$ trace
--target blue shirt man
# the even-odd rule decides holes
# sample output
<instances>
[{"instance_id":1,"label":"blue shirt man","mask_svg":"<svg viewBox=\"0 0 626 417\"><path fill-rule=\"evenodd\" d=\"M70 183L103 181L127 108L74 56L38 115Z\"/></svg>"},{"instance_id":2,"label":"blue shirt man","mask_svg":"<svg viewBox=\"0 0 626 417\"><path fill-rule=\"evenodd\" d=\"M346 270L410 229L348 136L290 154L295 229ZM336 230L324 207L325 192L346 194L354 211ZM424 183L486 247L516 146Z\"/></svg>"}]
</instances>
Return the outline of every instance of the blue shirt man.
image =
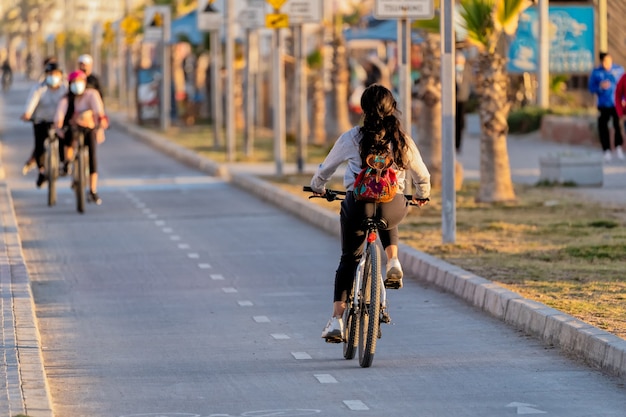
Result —
<instances>
[{"instance_id":1,"label":"blue shirt man","mask_svg":"<svg viewBox=\"0 0 626 417\"><path fill-rule=\"evenodd\" d=\"M600 65L593 70L589 79L588 90L597 97L596 101L599 112L598 121L598 129L600 142L604 152L605 161L609 161L612 159L610 135L608 124L609 120L613 118L613 122L615 141L615 147L620 149L623 142L619 118L615 106L615 94L616 84L624 72L624 68L620 65L614 64L611 55L605 52L599 53Z\"/></svg>"}]
</instances>

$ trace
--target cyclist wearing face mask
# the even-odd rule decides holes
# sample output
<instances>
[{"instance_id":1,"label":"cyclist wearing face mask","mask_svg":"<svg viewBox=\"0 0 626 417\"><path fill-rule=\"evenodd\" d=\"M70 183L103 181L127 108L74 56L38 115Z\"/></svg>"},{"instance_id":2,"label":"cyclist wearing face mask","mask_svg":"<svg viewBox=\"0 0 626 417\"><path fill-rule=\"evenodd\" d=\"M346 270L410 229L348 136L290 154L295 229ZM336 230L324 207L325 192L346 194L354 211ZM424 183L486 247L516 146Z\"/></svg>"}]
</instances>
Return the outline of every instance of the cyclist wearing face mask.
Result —
<instances>
[{"instance_id":1,"label":"cyclist wearing face mask","mask_svg":"<svg viewBox=\"0 0 626 417\"><path fill-rule=\"evenodd\" d=\"M22 171L24 175L35 165L39 168L39 172L36 183L37 187L41 187L46 179L44 172L44 167L45 149L44 144L48 134L49 130L53 123L58 104L67 93L67 88L63 81L63 74L56 62L48 62L44 69L44 80L34 86L29 95L24 112L20 118L25 121L32 121L34 124L34 149L29 160L25 164ZM63 160L62 154L60 159Z\"/></svg>"},{"instance_id":2,"label":"cyclist wearing face mask","mask_svg":"<svg viewBox=\"0 0 626 417\"><path fill-rule=\"evenodd\" d=\"M63 167L66 173L68 169L68 163L73 159L74 155L72 132L79 130L84 134L85 145L89 148L89 166L90 174L89 183L90 189L89 200L99 205L102 201L97 192L98 179L97 168L97 144L104 142L104 129L108 129L108 119L105 113L101 97L97 90L87 87L87 77L85 73L79 70L71 73L68 78L70 92L61 100L57 108L54 120L58 135L65 139L66 161Z\"/></svg>"}]
</instances>

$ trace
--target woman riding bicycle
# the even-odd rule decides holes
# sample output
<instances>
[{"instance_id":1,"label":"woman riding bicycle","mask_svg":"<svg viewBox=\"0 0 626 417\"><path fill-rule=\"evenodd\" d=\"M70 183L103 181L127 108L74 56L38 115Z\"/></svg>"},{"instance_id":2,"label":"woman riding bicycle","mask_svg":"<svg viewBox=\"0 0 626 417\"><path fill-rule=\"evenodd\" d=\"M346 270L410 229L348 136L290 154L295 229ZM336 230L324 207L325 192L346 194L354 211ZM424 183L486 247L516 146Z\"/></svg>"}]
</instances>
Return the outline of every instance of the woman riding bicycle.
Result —
<instances>
[{"instance_id":1,"label":"woman riding bicycle","mask_svg":"<svg viewBox=\"0 0 626 417\"><path fill-rule=\"evenodd\" d=\"M23 167L22 172L25 176L32 166L36 164L39 172L36 182L38 188L46 181L44 162L45 156L45 141L48 137L50 128L53 124L54 117L59 103L67 93L67 89L63 82L63 73L56 62L50 62L45 65L44 71L45 77L43 82L38 82L31 91L26 104L25 111L20 118L25 121L33 121L34 125L34 148L30 158Z\"/></svg>"},{"instance_id":2,"label":"woman riding bicycle","mask_svg":"<svg viewBox=\"0 0 626 417\"><path fill-rule=\"evenodd\" d=\"M339 265L335 275L333 313L322 334L322 338L329 340L343 339L344 331L342 316L346 306L346 300L352 289L354 275L359 261L362 255L366 236L362 229L363 219L373 215L375 207L378 215L387 221L388 228L380 231L379 235L387 257L387 266L385 286L391 288L401 288L403 272L398 257L398 225L408 212L408 203L403 194L405 178L407 171L415 186L413 201L420 206L424 205L430 194L430 175L413 140L402 130L400 122L396 115L397 104L390 90L379 84L373 84L365 89L361 98L361 106L363 110L363 126L353 128L341 135L311 180L311 187L315 195L324 195L326 184L340 165L347 162L347 167L344 176L344 186L347 191L346 199L342 201L340 215L342 251ZM373 150L386 149L393 157L392 168L396 171L398 185L397 193L391 201L373 204L355 199L354 192L354 183L357 176L367 165L366 160Z\"/></svg>"},{"instance_id":3,"label":"woman riding bicycle","mask_svg":"<svg viewBox=\"0 0 626 417\"><path fill-rule=\"evenodd\" d=\"M68 163L73 160L74 154L75 131L80 130L84 135L84 142L89 151L89 170L90 174L89 183L90 189L89 200L99 205L102 201L97 192L98 179L97 168L97 144L104 142L104 129L108 129L108 119L104 112L104 108L100 94L95 89L86 88L87 76L83 71L73 71L68 78L70 92L59 104L55 117L55 126L60 137L65 139L65 148L66 154L64 171L68 171Z\"/></svg>"}]
</instances>

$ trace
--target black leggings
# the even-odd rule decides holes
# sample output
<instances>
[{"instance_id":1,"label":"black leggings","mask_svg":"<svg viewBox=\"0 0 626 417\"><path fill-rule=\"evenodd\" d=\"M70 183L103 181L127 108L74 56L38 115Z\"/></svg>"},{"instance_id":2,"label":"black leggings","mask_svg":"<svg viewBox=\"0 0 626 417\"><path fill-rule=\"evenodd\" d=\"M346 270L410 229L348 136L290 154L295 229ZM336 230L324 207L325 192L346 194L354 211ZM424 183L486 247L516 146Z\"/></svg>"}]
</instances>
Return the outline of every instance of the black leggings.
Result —
<instances>
[{"instance_id":1,"label":"black leggings","mask_svg":"<svg viewBox=\"0 0 626 417\"><path fill-rule=\"evenodd\" d=\"M38 168L43 168L45 163L45 140L47 139L49 131L53 123L51 122L41 122L33 125L34 127L34 136L35 140L34 147L31 157L34 161L35 160ZM61 162L65 161L64 155L63 146L59 146L59 157Z\"/></svg>"},{"instance_id":2,"label":"black leggings","mask_svg":"<svg viewBox=\"0 0 626 417\"><path fill-rule=\"evenodd\" d=\"M358 263L362 257L366 235L362 228L364 219L374 214L375 204L355 200L352 192L347 192L346 198L342 201L340 215L342 252L340 262L335 277L334 301L346 301L349 293L352 289L354 276ZM398 193L391 202L378 204L378 210L377 215L387 221L388 229L379 230L379 235L383 248L398 244L398 225L404 218L408 211L408 203L404 195Z\"/></svg>"},{"instance_id":3,"label":"black leggings","mask_svg":"<svg viewBox=\"0 0 626 417\"><path fill-rule=\"evenodd\" d=\"M616 107L598 107L599 112L598 121L598 129L600 142L603 150L605 151L611 149L611 143L608 123L612 119L614 130L614 144L616 148L623 144L623 141L619 117L615 108Z\"/></svg>"},{"instance_id":4,"label":"black leggings","mask_svg":"<svg viewBox=\"0 0 626 417\"><path fill-rule=\"evenodd\" d=\"M72 146L78 138L79 130L84 134L84 145L88 148L89 152L89 167L90 173L97 173L97 142L96 131L92 129L75 127L77 128L72 129L71 136L70 134L68 138L66 135L66 146Z\"/></svg>"}]
</instances>

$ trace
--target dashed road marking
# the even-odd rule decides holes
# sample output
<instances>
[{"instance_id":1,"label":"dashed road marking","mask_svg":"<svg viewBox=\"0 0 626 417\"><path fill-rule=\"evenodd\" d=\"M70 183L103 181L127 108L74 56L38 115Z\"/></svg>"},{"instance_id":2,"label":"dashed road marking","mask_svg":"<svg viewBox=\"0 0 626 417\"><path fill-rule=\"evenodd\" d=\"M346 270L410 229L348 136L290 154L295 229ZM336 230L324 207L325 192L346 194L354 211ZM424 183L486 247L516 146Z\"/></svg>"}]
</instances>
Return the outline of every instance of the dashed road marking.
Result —
<instances>
[{"instance_id":1,"label":"dashed road marking","mask_svg":"<svg viewBox=\"0 0 626 417\"><path fill-rule=\"evenodd\" d=\"M173 229L171 228L164 228L161 230L165 233L172 233L173 231Z\"/></svg>"},{"instance_id":2,"label":"dashed road marking","mask_svg":"<svg viewBox=\"0 0 626 417\"><path fill-rule=\"evenodd\" d=\"M252 306L254 305L252 301L246 300L240 300L242 301L238 301L238 305L243 307L247 307Z\"/></svg>"},{"instance_id":3,"label":"dashed road marking","mask_svg":"<svg viewBox=\"0 0 626 417\"><path fill-rule=\"evenodd\" d=\"M338 382L332 375L328 374L314 374L315 378L321 383L325 384L326 383L338 383Z\"/></svg>"},{"instance_id":4,"label":"dashed road marking","mask_svg":"<svg viewBox=\"0 0 626 417\"><path fill-rule=\"evenodd\" d=\"M343 402L350 410L357 411L362 411L369 410L369 406L368 408L362 401L358 400L344 400Z\"/></svg>"},{"instance_id":5,"label":"dashed road marking","mask_svg":"<svg viewBox=\"0 0 626 417\"><path fill-rule=\"evenodd\" d=\"M142 210L144 214L149 214L153 211L149 208L145 208Z\"/></svg>"},{"instance_id":6,"label":"dashed road marking","mask_svg":"<svg viewBox=\"0 0 626 417\"><path fill-rule=\"evenodd\" d=\"M198 266L200 269L210 269L211 267L211 265L207 263L202 263L198 264Z\"/></svg>"},{"instance_id":7,"label":"dashed road marking","mask_svg":"<svg viewBox=\"0 0 626 417\"><path fill-rule=\"evenodd\" d=\"M148 214L148 218L152 220L153 220L158 218L158 215L154 214L150 214L149 216Z\"/></svg>"},{"instance_id":8,"label":"dashed road marking","mask_svg":"<svg viewBox=\"0 0 626 417\"><path fill-rule=\"evenodd\" d=\"M307 353L305 352L291 352L292 356L297 360L309 360L313 358Z\"/></svg>"},{"instance_id":9,"label":"dashed road marking","mask_svg":"<svg viewBox=\"0 0 626 417\"><path fill-rule=\"evenodd\" d=\"M211 274L210 276L212 280L224 280L224 279L223 275L219 274Z\"/></svg>"},{"instance_id":10,"label":"dashed road marking","mask_svg":"<svg viewBox=\"0 0 626 417\"><path fill-rule=\"evenodd\" d=\"M179 245L178 243L178 248L181 249L189 249L190 247L190 245L189 244L181 243Z\"/></svg>"},{"instance_id":11,"label":"dashed road marking","mask_svg":"<svg viewBox=\"0 0 626 417\"><path fill-rule=\"evenodd\" d=\"M226 287L221 290L225 293L236 293L239 291L236 288L232 287Z\"/></svg>"},{"instance_id":12,"label":"dashed road marking","mask_svg":"<svg viewBox=\"0 0 626 417\"><path fill-rule=\"evenodd\" d=\"M271 334L271 337L277 340L287 340L291 338L288 335L284 334Z\"/></svg>"},{"instance_id":13,"label":"dashed road marking","mask_svg":"<svg viewBox=\"0 0 626 417\"><path fill-rule=\"evenodd\" d=\"M269 323L270 321L270 319L266 316L254 316L253 318L255 322L260 323Z\"/></svg>"},{"instance_id":14,"label":"dashed road marking","mask_svg":"<svg viewBox=\"0 0 626 417\"><path fill-rule=\"evenodd\" d=\"M165 221L161 220L157 220L154 222L156 226L163 226L165 225Z\"/></svg>"},{"instance_id":15,"label":"dashed road marking","mask_svg":"<svg viewBox=\"0 0 626 417\"><path fill-rule=\"evenodd\" d=\"M199 254L197 253L188 253L187 256L192 259L197 259L199 258Z\"/></svg>"},{"instance_id":16,"label":"dashed road marking","mask_svg":"<svg viewBox=\"0 0 626 417\"><path fill-rule=\"evenodd\" d=\"M180 236L176 235L171 235L170 238L172 241L178 241L182 238Z\"/></svg>"},{"instance_id":17,"label":"dashed road marking","mask_svg":"<svg viewBox=\"0 0 626 417\"><path fill-rule=\"evenodd\" d=\"M136 204L136 206L138 209L142 209L146 207L147 206L143 203L140 202Z\"/></svg>"}]
</instances>

